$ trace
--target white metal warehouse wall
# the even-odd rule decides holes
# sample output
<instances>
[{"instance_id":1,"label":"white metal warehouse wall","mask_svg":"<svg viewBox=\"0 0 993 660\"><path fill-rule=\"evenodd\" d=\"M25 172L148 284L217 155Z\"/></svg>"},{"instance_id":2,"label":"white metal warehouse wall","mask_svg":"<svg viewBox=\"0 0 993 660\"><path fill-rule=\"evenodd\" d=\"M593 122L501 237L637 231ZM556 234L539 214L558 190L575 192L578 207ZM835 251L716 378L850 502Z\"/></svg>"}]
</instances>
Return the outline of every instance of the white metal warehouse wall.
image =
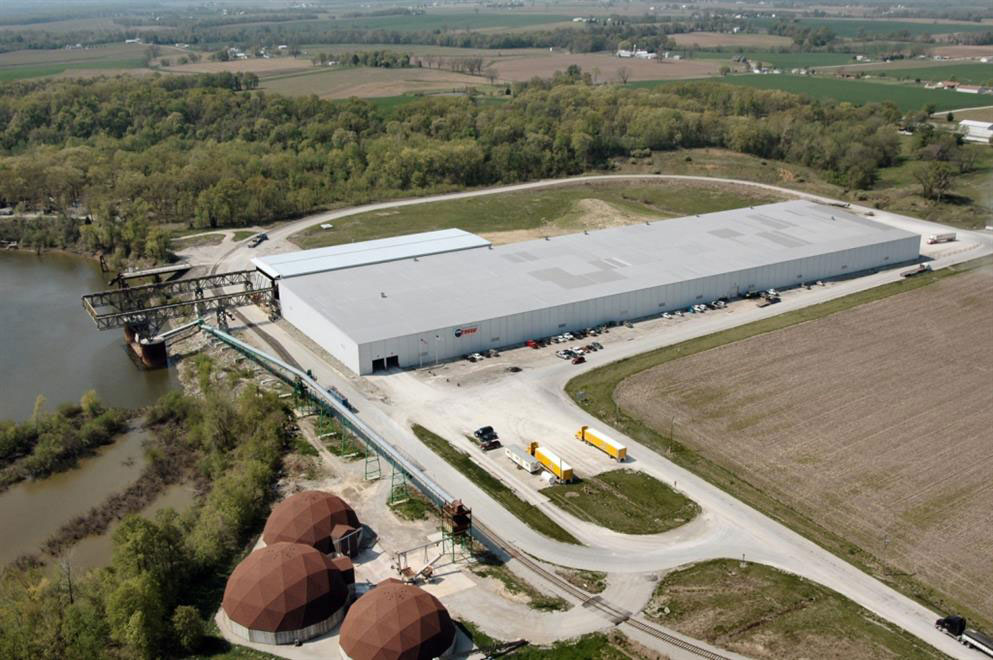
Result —
<instances>
[{"instance_id":1,"label":"white metal warehouse wall","mask_svg":"<svg viewBox=\"0 0 993 660\"><path fill-rule=\"evenodd\" d=\"M307 316L307 328L299 327L358 373L372 373L374 360L397 356L401 367L417 367L488 349L519 345L528 339L551 336L567 330L595 326L606 322L643 318L725 296L734 297L749 290L790 287L804 282L830 278L914 260L919 256L920 237L913 236L887 242L773 264L763 267L728 273L559 306L491 319L468 319L459 326L450 326L426 332L366 343L358 346L357 368L347 339L337 328L318 330L321 325L332 326L329 321ZM335 337L334 342L326 343L321 337ZM345 354L341 355L335 346L341 346ZM297 326L288 313L283 311L287 318Z\"/></svg>"},{"instance_id":2,"label":"white metal warehouse wall","mask_svg":"<svg viewBox=\"0 0 993 660\"><path fill-rule=\"evenodd\" d=\"M367 370L363 371L359 359L359 350L355 342L328 319L303 301L287 287L280 287L280 303L282 316L289 322L356 373L366 373L371 370L371 361Z\"/></svg>"}]
</instances>

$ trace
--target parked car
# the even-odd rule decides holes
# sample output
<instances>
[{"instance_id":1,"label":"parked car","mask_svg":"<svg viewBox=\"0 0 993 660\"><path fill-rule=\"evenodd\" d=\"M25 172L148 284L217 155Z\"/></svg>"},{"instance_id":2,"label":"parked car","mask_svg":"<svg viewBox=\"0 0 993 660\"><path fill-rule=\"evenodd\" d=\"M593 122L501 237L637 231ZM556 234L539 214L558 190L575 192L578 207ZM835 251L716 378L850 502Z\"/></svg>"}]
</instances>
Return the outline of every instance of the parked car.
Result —
<instances>
[{"instance_id":1,"label":"parked car","mask_svg":"<svg viewBox=\"0 0 993 660\"><path fill-rule=\"evenodd\" d=\"M632 323L629 321L625 321L624 323L625 327L629 328L633 328L634 327Z\"/></svg>"},{"instance_id":2,"label":"parked car","mask_svg":"<svg viewBox=\"0 0 993 660\"><path fill-rule=\"evenodd\" d=\"M579 356L577 355L581 355L585 352L583 348L578 346L575 346L570 349L574 355Z\"/></svg>"},{"instance_id":3,"label":"parked car","mask_svg":"<svg viewBox=\"0 0 993 660\"><path fill-rule=\"evenodd\" d=\"M578 355L572 359L572 364L576 365L581 364L586 362L586 358L581 355Z\"/></svg>"},{"instance_id":4,"label":"parked car","mask_svg":"<svg viewBox=\"0 0 993 660\"><path fill-rule=\"evenodd\" d=\"M591 345L594 349L595 350L599 350L603 349L603 345L600 343L596 341L595 341L591 343Z\"/></svg>"},{"instance_id":5,"label":"parked car","mask_svg":"<svg viewBox=\"0 0 993 660\"><path fill-rule=\"evenodd\" d=\"M474 431L473 434L476 438L483 439L496 439L499 437L492 426L487 425L479 428Z\"/></svg>"},{"instance_id":6,"label":"parked car","mask_svg":"<svg viewBox=\"0 0 993 660\"><path fill-rule=\"evenodd\" d=\"M248 242L248 247L253 248L257 247L260 244L268 239L267 234L263 232L256 235Z\"/></svg>"},{"instance_id":7,"label":"parked car","mask_svg":"<svg viewBox=\"0 0 993 660\"><path fill-rule=\"evenodd\" d=\"M495 358L493 357L497 357L500 355L498 350L493 348L486 350L486 357Z\"/></svg>"},{"instance_id":8,"label":"parked car","mask_svg":"<svg viewBox=\"0 0 993 660\"><path fill-rule=\"evenodd\" d=\"M571 351L561 350L560 350L556 352L556 356L561 358L564 359L569 359L574 356L572 356Z\"/></svg>"},{"instance_id":9,"label":"parked car","mask_svg":"<svg viewBox=\"0 0 993 660\"><path fill-rule=\"evenodd\" d=\"M673 314L669 313L670 312L666 312L662 314L662 318L665 319L671 319L673 318Z\"/></svg>"},{"instance_id":10,"label":"parked car","mask_svg":"<svg viewBox=\"0 0 993 660\"><path fill-rule=\"evenodd\" d=\"M477 352L469 355L465 358L470 362L475 362L483 360L483 355Z\"/></svg>"},{"instance_id":11,"label":"parked car","mask_svg":"<svg viewBox=\"0 0 993 660\"><path fill-rule=\"evenodd\" d=\"M566 332L561 335L563 339L563 341L571 341L575 339L575 338L570 332Z\"/></svg>"},{"instance_id":12,"label":"parked car","mask_svg":"<svg viewBox=\"0 0 993 660\"><path fill-rule=\"evenodd\" d=\"M473 434L482 450L490 450L498 448L501 446L497 434L492 426L485 426L476 430Z\"/></svg>"}]
</instances>

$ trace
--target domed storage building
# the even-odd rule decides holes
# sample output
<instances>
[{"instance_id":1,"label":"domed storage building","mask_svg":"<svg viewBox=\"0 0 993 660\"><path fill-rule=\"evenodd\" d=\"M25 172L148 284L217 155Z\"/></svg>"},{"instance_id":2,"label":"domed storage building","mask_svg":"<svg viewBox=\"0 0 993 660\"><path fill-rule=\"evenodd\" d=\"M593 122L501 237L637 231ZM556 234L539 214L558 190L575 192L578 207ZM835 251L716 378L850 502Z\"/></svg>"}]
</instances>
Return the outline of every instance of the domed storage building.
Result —
<instances>
[{"instance_id":1,"label":"domed storage building","mask_svg":"<svg viewBox=\"0 0 993 660\"><path fill-rule=\"evenodd\" d=\"M438 599L418 587L391 578L382 582L358 599L350 608L341 627L339 639L342 656L351 660L427 660L448 655L456 644L456 629L447 611Z\"/></svg>"},{"instance_id":2,"label":"domed storage building","mask_svg":"<svg viewBox=\"0 0 993 660\"><path fill-rule=\"evenodd\" d=\"M234 633L249 641L273 644L287 644L305 640L329 631L340 623L350 598L345 578L331 559L314 548L303 544L278 542L253 552L238 565L228 579L222 602L222 612L227 618Z\"/></svg>"},{"instance_id":3,"label":"domed storage building","mask_svg":"<svg viewBox=\"0 0 993 660\"><path fill-rule=\"evenodd\" d=\"M344 500L330 493L318 491L303 491L287 498L275 507L267 520L263 533L263 540L267 545L278 542L304 543L312 546L326 554L337 552L351 556L357 553L362 533L362 528L355 512ZM343 530L351 530L347 535Z\"/></svg>"}]
</instances>

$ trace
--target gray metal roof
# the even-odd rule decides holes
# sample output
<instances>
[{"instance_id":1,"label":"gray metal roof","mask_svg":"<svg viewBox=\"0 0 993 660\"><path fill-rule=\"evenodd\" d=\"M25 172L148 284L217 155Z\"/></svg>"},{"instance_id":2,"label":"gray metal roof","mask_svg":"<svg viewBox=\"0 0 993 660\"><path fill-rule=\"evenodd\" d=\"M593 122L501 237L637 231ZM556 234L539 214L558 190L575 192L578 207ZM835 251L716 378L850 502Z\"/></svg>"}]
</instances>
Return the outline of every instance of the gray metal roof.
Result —
<instances>
[{"instance_id":1,"label":"gray metal roof","mask_svg":"<svg viewBox=\"0 0 993 660\"><path fill-rule=\"evenodd\" d=\"M396 260L468 249L487 247L491 241L459 229L442 230L398 236L387 238L254 258L251 263L271 277L287 278Z\"/></svg>"},{"instance_id":2,"label":"gray metal roof","mask_svg":"<svg viewBox=\"0 0 993 660\"><path fill-rule=\"evenodd\" d=\"M282 284L359 343L429 331L698 278L911 237L911 233L853 215L839 208L805 201L787 202L633 225L505 245L359 267L296 278Z\"/></svg>"}]
</instances>

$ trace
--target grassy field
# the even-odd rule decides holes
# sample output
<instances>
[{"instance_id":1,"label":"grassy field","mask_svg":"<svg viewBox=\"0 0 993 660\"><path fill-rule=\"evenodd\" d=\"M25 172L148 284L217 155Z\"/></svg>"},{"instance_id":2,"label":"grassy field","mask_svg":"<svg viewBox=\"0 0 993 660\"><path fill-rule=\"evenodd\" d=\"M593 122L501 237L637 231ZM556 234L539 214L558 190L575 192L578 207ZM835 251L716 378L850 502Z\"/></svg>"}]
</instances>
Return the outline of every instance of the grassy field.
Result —
<instances>
[{"instance_id":1,"label":"grassy field","mask_svg":"<svg viewBox=\"0 0 993 660\"><path fill-rule=\"evenodd\" d=\"M0 54L0 81L7 81L57 75L69 72L85 70L103 71L144 69L144 53L147 46L136 44L116 44L105 46L67 50L63 49L47 50L28 50L14 51ZM161 56L175 59L186 51L170 47L162 47Z\"/></svg>"},{"instance_id":2,"label":"grassy field","mask_svg":"<svg viewBox=\"0 0 993 660\"><path fill-rule=\"evenodd\" d=\"M575 400L579 391L584 393L583 400L576 402L592 414L703 477L750 505L767 514L910 596L938 610L954 610L976 614L981 622L985 617L965 604L965 598L984 597L973 589L971 594L939 594L914 574L894 568L895 556L883 553L878 536L870 548L848 538L843 530L830 529L767 491L764 487L696 448L692 443L683 441L683 424L676 423L676 438L668 437L668 423L661 429L654 428L640 417L615 403L615 391L622 382L649 369L735 342L830 316L835 313L932 285L947 278L961 277L960 273L993 267L993 259L985 258L907 280L886 285L831 301L685 342L616 362L574 378L567 386L567 391ZM920 316L919 312L903 316L900 322L905 324ZM848 334L858 338L857 328L853 327ZM917 438L916 434L909 434L906 438Z\"/></svg>"},{"instance_id":3,"label":"grassy field","mask_svg":"<svg viewBox=\"0 0 993 660\"><path fill-rule=\"evenodd\" d=\"M580 519L626 534L658 534L682 525L694 518L700 511L699 506L667 485L642 472L619 469L567 484L558 485L540 490L556 505Z\"/></svg>"},{"instance_id":4,"label":"grassy field","mask_svg":"<svg viewBox=\"0 0 993 660\"><path fill-rule=\"evenodd\" d=\"M376 211L334 220L334 230L322 230L317 224L292 236L291 240L303 249L454 227L485 235L496 243L581 231L585 229L641 221L646 217L662 218L735 208L777 200L774 194L716 185L659 182L655 183L590 183L448 201L413 205L385 211Z\"/></svg>"},{"instance_id":5,"label":"grassy field","mask_svg":"<svg viewBox=\"0 0 993 660\"><path fill-rule=\"evenodd\" d=\"M549 518L536 507L520 499L504 484L470 459L468 455L457 449L444 439L423 427L415 425L413 431L421 441L433 451L469 478L478 486L512 513L533 529L555 540L566 543L579 544L578 540Z\"/></svg>"},{"instance_id":6,"label":"grassy field","mask_svg":"<svg viewBox=\"0 0 993 660\"><path fill-rule=\"evenodd\" d=\"M430 12L425 14L414 16L383 16L340 19L333 21L332 27L339 29L377 29L393 31L453 31L504 28L508 29L571 21L572 16L552 14L510 13L452 13Z\"/></svg>"},{"instance_id":7,"label":"grassy field","mask_svg":"<svg viewBox=\"0 0 993 660\"><path fill-rule=\"evenodd\" d=\"M853 62L853 55L846 53L812 52L799 52L795 53L753 50L742 52L750 61L770 64L775 67L786 69L795 68L806 68L841 65ZM726 49L722 51L697 51L693 53L693 58L704 59L714 59L729 60L739 53Z\"/></svg>"},{"instance_id":8,"label":"grassy field","mask_svg":"<svg viewBox=\"0 0 993 660\"><path fill-rule=\"evenodd\" d=\"M833 591L810 581L763 565L724 559L709 561L671 572L660 581L645 612L649 617L692 637L753 658L777 658L794 657L798 649L803 649L803 658L943 658L941 653Z\"/></svg>"},{"instance_id":9,"label":"grassy field","mask_svg":"<svg viewBox=\"0 0 993 660\"><path fill-rule=\"evenodd\" d=\"M793 43L791 38L782 36L759 33L741 33L689 32L668 35L680 48L695 46L706 48L720 47L729 50L737 48L755 48L788 47Z\"/></svg>"},{"instance_id":10,"label":"grassy field","mask_svg":"<svg viewBox=\"0 0 993 660\"><path fill-rule=\"evenodd\" d=\"M990 183L993 172L993 149L986 145L967 144L962 147L975 155L975 165L973 171L955 176L948 197L940 203L926 200L920 196L920 187L914 178L914 172L922 163L913 159L911 138L903 136L905 160L901 164L880 170L880 176L873 189L864 194L866 204L955 226L970 229L980 229L993 223L993 187Z\"/></svg>"},{"instance_id":11,"label":"grassy field","mask_svg":"<svg viewBox=\"0 0 993 660\"><path fill-rule=\"evenodd\" d=\"M336 69L316 67L305 71L279 74L263 78L260 87L266 91L291 96L305 96L316 95L321 98L336 99L355 97L363 98L400 96L411 92L426 93L441 91L458 91L470 87L490 89L486 78L441 70L418 68L390 69L365 67Z\"/></svg>"},{"instance_id":12,"label":"grassy field","mask_svg":"<svg viewBox=\"0 0 993 660\"><path fill-rule=\"evenodd\" d=\"M991 30L991 25L987 23L980 24L968 22L922 22L891 20L830 18L803 18L796 21L796 25L816 29L827 27L840 37L857 38L861 35L887 35L905 31L912 35L930 35L966 32L983 32ZM768 18L753 19L754 23L762 27L770 27L776 23L778 19Z\"/></svg>"},{"instance_id":13,"label":"grassy field","mask_svg":"<svg viewBox=\"0 0 993 660\"><path fill-rule=\"evenodd\" d=\"M608 53L568 53L556 52L525 58L501 58L494 61L493 66L500 79L525 82L535 77L551 77L558 71L564 71L571 65L579 65L584 72L589 72L596 83L617 82L618 72L623 68L631 81L644 80L680 79L700 77L717 74L721 63L711 59L659 60L652 61L618 58Z\"/></svg>"},{"instance_id":14,"label":"grassy field","mask_svg":"<svg viewBox=\"0 0 993 660\"><path fill-rule=\"evenodd\" d=\"M929 90L917 85L872 82L817 76L771 75L728 75L723 82L763 89L776 89L810 96L814 98L829 99L859 104L891 101L905 112L921 109L932 104L937 111L967 107L976 107L990 104L990 97L943 90Z\"/></svg>"},{"instance_id":15,"label":"grassy field","mask_svg":"<svg viewBox=\"0 0 993 660\"><path fill-rule=\"evenodd\" d=\"M966 120L966 119L993 123L993 103L990 103L991 107L972 109L955 113L954 117L956 121Z\"/></svg>"},{"instance_id":16,"label":"grassy field","mask_svg":"<svg viewBox=\"0 0 993 660\"><path fill-rule=\"evenodd\" d=\"M905 80L922 80L933 81L952 80L967 84L984 85L993 83L993 64L973 63L966 63L944 64L936 63L932 66L892 69L888 69L884 66L867 70L877 75L884 75L888 78ZM993 105L993 97L986 95L984 105ZM961 96L974 96L957 92ZM979 97L981 101L985 97Z\"/></svg>"}]
</instances>

